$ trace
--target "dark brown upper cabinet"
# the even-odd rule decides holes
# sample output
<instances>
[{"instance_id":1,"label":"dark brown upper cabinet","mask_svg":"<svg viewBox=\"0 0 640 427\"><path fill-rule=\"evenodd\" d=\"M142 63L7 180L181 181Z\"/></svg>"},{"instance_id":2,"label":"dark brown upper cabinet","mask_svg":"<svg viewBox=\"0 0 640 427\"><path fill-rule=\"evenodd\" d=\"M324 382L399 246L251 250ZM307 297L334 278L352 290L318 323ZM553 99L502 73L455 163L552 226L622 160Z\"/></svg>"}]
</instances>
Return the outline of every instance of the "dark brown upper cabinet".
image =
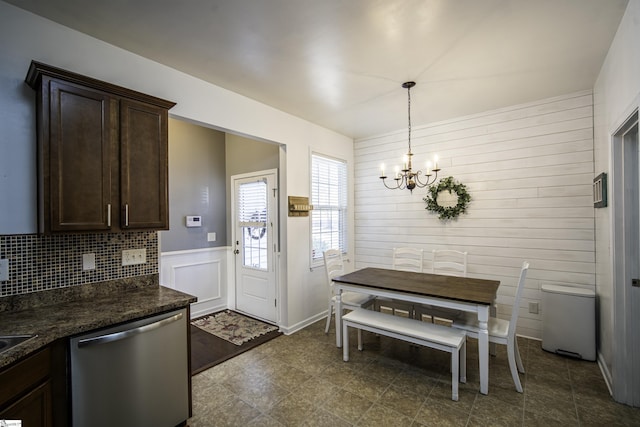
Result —
<instances>
[{"instance_id":1,"label":"dark brown upper cabinet","mask_svg":"<svg viewBox=\"0 0 640 427\"><path fill-rule=\"evenodd\" d=\"M38 179L38 224L40 232L109 231L152 229L168 229L168 111L175 103L33 61L25 80L37 93Z\"/></svg>"}]
</instances>

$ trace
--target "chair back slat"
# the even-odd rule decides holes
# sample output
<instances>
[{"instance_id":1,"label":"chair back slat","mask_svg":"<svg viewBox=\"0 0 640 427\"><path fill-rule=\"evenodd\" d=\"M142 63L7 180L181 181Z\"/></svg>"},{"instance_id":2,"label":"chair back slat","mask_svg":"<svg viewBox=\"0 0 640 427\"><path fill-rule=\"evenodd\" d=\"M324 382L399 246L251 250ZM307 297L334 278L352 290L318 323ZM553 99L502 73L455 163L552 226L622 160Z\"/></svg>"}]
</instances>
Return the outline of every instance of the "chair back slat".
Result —
<instances>
[{"instance_id":1,"label":"chair back slat","mask_svg":"<svg viewBox=\"0 0 640 427\"><path fill-rule=\"evenodd\" d=\"M432 273L437 274L452 275L466 277L467 275L467 252L445 249L438 250L437 249L432 252Z\"/></svg>"},{"instance_id":2,"label":"chair back slat","mask_svg":"<svg viewBox=\"0 0 640 427\"><path fill-rule=\"evenodd\" d=\"M407 247L393 248L392 269L399 270L417 272L423 272L423 250L421 249Z\"/></svg>"}]
</instances>

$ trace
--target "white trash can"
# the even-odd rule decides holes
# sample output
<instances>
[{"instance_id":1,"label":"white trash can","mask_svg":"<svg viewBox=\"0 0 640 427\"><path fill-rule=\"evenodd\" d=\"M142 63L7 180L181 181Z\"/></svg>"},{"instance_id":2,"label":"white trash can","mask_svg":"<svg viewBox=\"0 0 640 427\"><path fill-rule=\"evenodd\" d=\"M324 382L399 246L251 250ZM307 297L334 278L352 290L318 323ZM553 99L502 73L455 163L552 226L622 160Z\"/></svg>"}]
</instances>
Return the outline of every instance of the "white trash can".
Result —
<instances>
[{"instance_id":1,"label":"white trash can","mask_svg":"<svg viewBox=\"0 0 640 427\"><path fill-rule=\"evenodd\" d=\"M596 361L595 326L595 292L588 289L556 285L542 285L542 319L543 323L542 340L542 348L546 351L591 361Z\"/></svg>"}]
</instances>

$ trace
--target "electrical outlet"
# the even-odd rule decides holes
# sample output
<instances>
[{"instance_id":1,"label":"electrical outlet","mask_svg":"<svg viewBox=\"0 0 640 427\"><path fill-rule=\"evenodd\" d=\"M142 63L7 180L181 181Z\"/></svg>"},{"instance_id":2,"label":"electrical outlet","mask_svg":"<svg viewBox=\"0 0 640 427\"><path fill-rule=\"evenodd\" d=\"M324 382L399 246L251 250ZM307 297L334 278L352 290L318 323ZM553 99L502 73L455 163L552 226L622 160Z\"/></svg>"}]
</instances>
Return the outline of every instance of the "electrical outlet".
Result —
<instances>
[{"instance_id":1,"label":"electrical outlet","mask_svg":"<svg viewBox=\"0 0 640 427\"><path fill-rule=\"evenodd\" d=\"M9 260L7 259L0 259L0 281L8 281L9 279Z\"/></svg>"},{"instance_id":2,"label":"electrical outlet","mask_svg":"<svg viewBox=\"0 0 640 427\"><path fill-rule=\"evenodd\" d=\"M83 254L83 270L85 271L89 270L93 270L96 268L95 259L95 253L89 253L87 254Z\"/></svg>"},{"instance_id":3,"label":"electrical outlet","mask_svg":"<svg viewBox=\"0 0 640 427\"><path fill-rule=\"evenodd\" d=\"M534 314L538 314L539 312L539 303L537 302L529 302L529 313Z\"/></svg>"},{"instance_id":4,"label":"electrical outlet","mask_svg":"<svg viewBox=\"0 0 640 427\"><path fill-rule=\"evenodd\" d=\"M216 241L216 234L215 232L211 232L207 234L207 239L209 242L213 242Z\"/></svg>"},{"instance_id":5,"label":"electrical outlet","mask_svg":"<svg viewBox=\"0 0 640 427\"><path fill-rule=\"evenodd\" d=\"M146 262L146 249L134 249L130 250L122 250L122 266L132 265L145 264Z\"/></svg>"}]
</instances>

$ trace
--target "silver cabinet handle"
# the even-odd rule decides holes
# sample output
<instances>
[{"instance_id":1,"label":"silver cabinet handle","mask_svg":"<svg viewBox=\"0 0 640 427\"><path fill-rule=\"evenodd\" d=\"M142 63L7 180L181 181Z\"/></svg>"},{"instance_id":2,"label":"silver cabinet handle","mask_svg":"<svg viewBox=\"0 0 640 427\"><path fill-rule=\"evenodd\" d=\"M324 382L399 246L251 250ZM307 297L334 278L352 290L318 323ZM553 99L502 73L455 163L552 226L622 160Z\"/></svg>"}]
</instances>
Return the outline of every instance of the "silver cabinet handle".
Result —
<instances>
[{"instance_id":1,"label":"silver cabinet handle","mask_svg":"<svg viewBox=\"0 0 640 427\"><path fill-rule=\"evenodd\" d=\"M129 225L129 208L128 204L125 204L125 226L128 227Z\"/></svg>"},{"instance_id":2,"label":"silver cabinet handle","mask_svg":"<svg viewBox=\"0 0 640 427\"><path fill-rule=\"evenodd\" d=\"M83 339L78 341L78 348L92 345L96 345L121 340L131 336L139 334L153 330L182 319L184 313L180 313L153 323L136 328L114 333L91 338Z\"/></svg>"},{"instance_id":3,"label":"silver cabinet handle","mask_svg":"<svg viewBox=\"0 0 640 427\"><path fill-rule=\"evenodd\" d=\"M107 226L110 227L111 227L111 204L108 204L107 207Z\"/></svg>"}]
</instances>

